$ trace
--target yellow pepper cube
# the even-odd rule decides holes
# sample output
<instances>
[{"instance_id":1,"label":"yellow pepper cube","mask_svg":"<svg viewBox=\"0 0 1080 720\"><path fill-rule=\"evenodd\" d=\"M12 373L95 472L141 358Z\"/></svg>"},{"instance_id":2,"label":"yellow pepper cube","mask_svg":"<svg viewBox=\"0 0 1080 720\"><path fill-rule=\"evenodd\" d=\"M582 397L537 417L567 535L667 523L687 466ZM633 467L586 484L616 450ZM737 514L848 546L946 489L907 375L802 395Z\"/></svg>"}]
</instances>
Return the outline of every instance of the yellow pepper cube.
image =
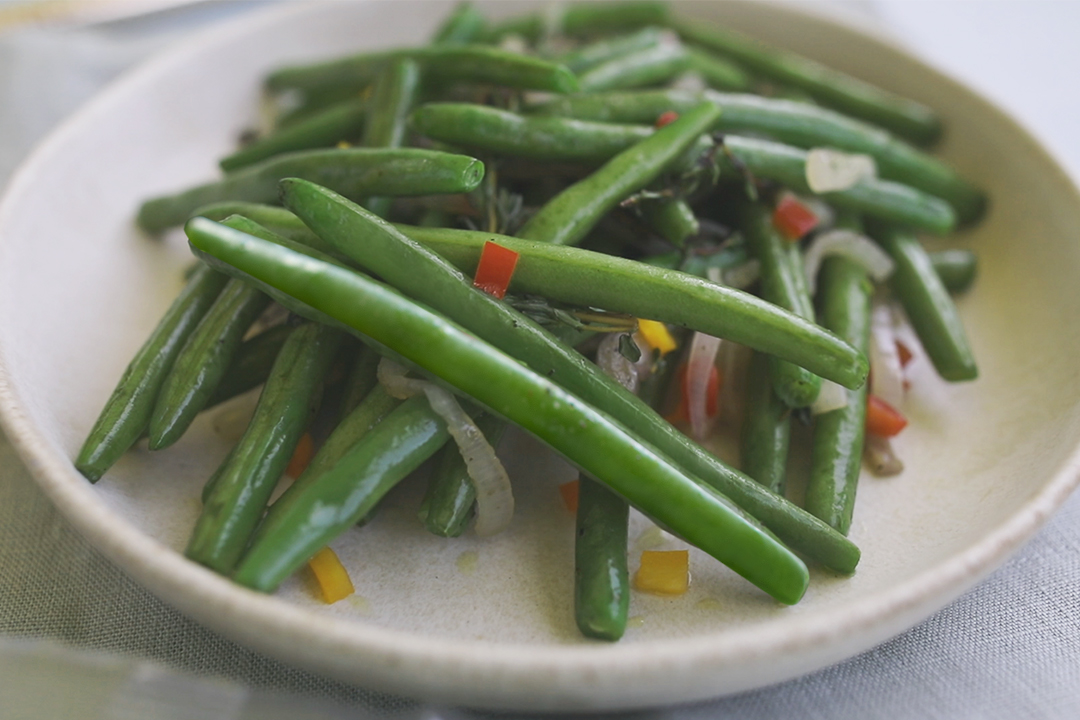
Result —
<instances>
[{"instance_id":1,"label":"yellow pepper cube","mask_svg":"<svg viewBox=\"0 0 1080 720\"><path fill-rule=\"evenodd\" d=\"M634 577L634 588L640 591L652 594L674 596L684 594L689 587L689 554L687 550L675 551L642 551L639 569Z\"/></svg>"},{"instance_id":2,"label":"yellow pepper cube","mask_svg":"<svg viewBox=\"0 0 1080 720\"><path fill-rule=\"evenodd\" d=\"M354 587L346 570L334 552L328 547L324 547L309 561L309 565L321 590L324 600L328 604L332 604L354 593Z\"/></svg>"},{"instance_id":3,"label":"yellow pepper cube","mask_svg":"<svg viewBox=\"0 0 1080 720\"><path fill-rule=\"evenodd\" d=\"M657 321L638 319L638 329L641 336L650 347L660 351L661 356L676 349L677 344L665 325Z\"/></svg>"}]
</instances>

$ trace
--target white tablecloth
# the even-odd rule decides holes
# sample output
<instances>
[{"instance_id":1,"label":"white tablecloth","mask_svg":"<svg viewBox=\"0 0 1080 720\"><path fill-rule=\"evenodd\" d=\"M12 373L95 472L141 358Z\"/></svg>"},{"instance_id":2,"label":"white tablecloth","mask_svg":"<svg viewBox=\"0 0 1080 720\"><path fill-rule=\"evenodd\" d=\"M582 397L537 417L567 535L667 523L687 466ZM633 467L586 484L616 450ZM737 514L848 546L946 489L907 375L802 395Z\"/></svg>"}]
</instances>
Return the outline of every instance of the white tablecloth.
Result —
<instances>
[{"instance_id":1,"label":"white tablecloth","mask_svg":"<svg viewBox=\"0 0 1080 720\"><path fill-rule=\"evenodd\" d=\"M301 671L241 647L193 623L139 587L84 542L41 494L7 442L0 436L0 718L103 718L470 717L468 711L427 707L407 699L384 696ZM973 591L907 633L845 663L781 685L697 705L641 713L650 718L914 718L1080 718L1080 496L1075 496L1017 556ZM1080 99L1074 89L1079 57L1074 35L1080 24L1080 4L1061 2L928 2L881 0L868 3L833 3L829 11L850 12L882 25L915 50L1010 109L1049 145L1075 177L1080 175ZM0 27L0 180L4 179L41 135L124 68L196 29L264 3L197 5L128 21L88 27Z\"/></svg>"}]
</instances>

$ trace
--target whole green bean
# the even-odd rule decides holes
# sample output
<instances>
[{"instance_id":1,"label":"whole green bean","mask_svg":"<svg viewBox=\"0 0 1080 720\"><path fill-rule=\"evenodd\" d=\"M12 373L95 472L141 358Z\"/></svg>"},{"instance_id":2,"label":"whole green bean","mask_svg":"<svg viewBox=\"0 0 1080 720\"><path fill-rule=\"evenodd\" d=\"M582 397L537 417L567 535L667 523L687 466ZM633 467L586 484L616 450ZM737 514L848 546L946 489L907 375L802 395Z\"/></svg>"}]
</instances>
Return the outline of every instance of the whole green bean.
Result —
<instances>
[{"instance_id":1,"label":"whole green bean","mask_svg":"<svg viewBox=\"0 0 1080 720\"><path fill-rule=\"evenodd\" d=\"M881 245L894 260L895 268L889 280L889 285L903 306L924 348L941 377L950 381L974 380L978 375L977 366L956 307L936 272L928 255L914 235L899 229L880 223L868 224L871 237Z\"/></svg>"},{"instance_id":2,"label":"whole green bean","mask_svg":"<svg viewBox=\"0 0 1080 720\"><path fill-rule=\"evenodd\" d=\"M678 325L728 339L786 359L847 386L857 387L865 381L867 370L866 359L798 313L782 308L744 292L682 273L592 251L467 230L424 228L400 225L396 227L408 237L428 247L466 273L475 272L484 243L489 240L520 254L509 287L510 292L538 295L579 307L595 307Z\"/></svg>"},{"instance_id":3,"label":"whole green bean","mask_svg":"<svg viewBox=\"0 0 1080 720\"><path fill-rule=\"evenodd\" d=\"M186 227L194 250L213 256L288 293L384 345L544 441L658 521L783 602L794 603L804 594L809 577L804 564L771 534L712 489L689 479L653 450L634 439L623 428L566 391L456 325L359 274L323 263L253 237L232 234L208 220L195 217ZM378 218L353 205L356 212L377 224Z\"/></svg>"},{"instance_id":4,"label":"whole green bean","mask_svg":"<svg viewBox=\"0 0 1080 720\"><path fill-rule=\"evenodd\" d=\"M338 330L310 322L294 331L279 354L247 430L231 455L229 466L222 471L214 483L185 551L187 557L222 574L230 574L243 553L273 491L318 403L325 375L337 351L342 334Z\"/></svg>"},{"instance_id":5,"label":"whole green bean","mask_svg":"<svg viewBox=\"0 0 1080 720\"><path fill-rule=\"evenodd\" d=\"M629 195L651 183L705 131L715 123L719 110L711 104L703 104L616 156L594 173L564 190L549 202L528 221L518 234L522 238L564 245L578 243L599 219Z\"/></svg>"},{"instance_id":6,"label":"whole green bean","mask_svg":"<svg viewBox=\"0 0 1080 720\"><path fill-rule=\"evenodd\" d=\"M739 92L749 90L752 84L752 79L743 69L731 61L717 57L696 47L688 47L688 69L699 74L709 87L719 90Z\"/></svg>"},{"instance_id":7,"label":"whole green bean","mask_svg":"<svg viewBox=\"0 0 1080 720\"><path fill-rule=\"evenodd\" d=\"M627 544L629 507L625 500L600 483L582 474L579 479L579 489L575 541L575 618L577 626L585 636L610 641L621 639L626 627L630 592L627 562Z\"/></svg>"},{"instance_id":8,"label":"whole green bean","mask_svg":"<svg viewBox=\"0 0 1080 720\"><path fill-rule=\"evenodd\" d=\"M858 478L861 467L866 415L867 387L847 391L847 406L817 416L814 424L810 475L807 485L804 505L806 509L846 535L850 528ZM872 286L865 271L858 265L842 257L825 258L821 271L820 294L821 323L861 350L868 351L869 344Z\"/></svg>"},{"instance_id":9,"label":"whole green bean","mask_svg":"<svg viewBox=\"0 0 1080 720\"><path fill-rule=\"evenodd\" d=\"M651 48L659 44L669 31L654 27L647 27L631 34L602 39L588 44L560 56L557 60L573 72L579 74L607 61L641 50Z\"/></svg>"},{"instance_id":10,"label":"whole green bean","mask_svg":"<svg viewBox=\"0 0 1080 720\"><path fill-rule=\"evenodd\" d=\"M668 82L682 73L689 67L690 59L687 52L676 39L672 38L648 47L607 60L592 67L578 76L581 92L597 92L654 86Z\"/></svg>"},{"instance_id":11,"label":"whole green bean","mask_svg":"<svg viewBox=\"0 0 1080 720\"><path fill-rule=\"evenodd\" d=\"M179 295L128 365L85 441L75 461L75 468L91 482L96 482L146 431L160 389L185 343L200 321L213 304L228 280L226 276L212 270L200 263Z\"/></svg>"},{"instance_id":12,"label":"whole green bean","mask_svg":"<svg viewBox=\"0 0 1080 720\"><path fill-rule=\"evenodd\" d=\"M230 399L264 383L269 374L278 353L293 329L290 324L284 323L272 327L244 341L240 345L232 362L218 383L213 394L204 406L208 408Z\"/></svg>"},{"instance_id":13,"label":"whole green bean","mask_svg":"<svg viewBox=\"0 0 1080 720\"><path fill-rule=\"evenodd\" d=\"M349 101L331 106L253 143L222 159L218 164L224 172L232 172L283 153L335 146L340 141L354 141L363 131L368 114L369 103L363 99L354 99Z\"/></svg>"},{"instance_id":14,"label":"whole green bean","mask_svg":"<svg viewBox=\"0 0 1080 720\"><path fill-rule=\"evenodd\" d=\"M455 443L449 443L441 450L437 465L433 470L418 514L419 518L429 532L442 537L457 537L462 533L473 513L476 491L460 451ZM507 427L507 422L490 414L483 414L474 419L478 428L492 447L497 446Z\"/></svg>"},{"instance_id":15,"label":"whole green bean","mask_svg":"<svg viewBox=\"0 0 1080 720\"><path fill-rule=\"evenodd\" d=\"M757 203L745 203L740 214L740 225L750 253L761 262L761 295L767 301L792 312L810 322L814 322L814 309L806 285L798 246L783 239L773 226L771 210ZM821 378L802 366L794 364L773 354L769 361L770 373L775 393L784 403L793 408L809 407L816 399L821 389ZM855 383L846 387L859 387Z\"/></svg>"},{"instance_id":16,"label":"whole green bean","mask_svg":"<svg viewBox=\"0 0 1080 720\"><path fill-rule=\"evenodd\" d=\"M669 11L666 3L637 0L618 2L581 2L555 8L542 14L537 13L512 18L493 28L488 39L496 39L511 34L519 35L533 41L537 40L546 32L557 32L573 36L584 36L632 30L647 26L664 24L668 19Z\"/></svg>"},{"instance_id":17,"label":"whole green bean","mask_svg":"<svg viewBox=\"0 0 1080 720\"><path fill-rule=\"evenodd\" d=\"M948 291L952 293L963 293L973 284L977 271L977 260L975 254L968 250L955 249L928 253L935 271Z\"/></svg>"},{"instance_id":18,"label":"whole green bean","mask_svg":"<svg viewBox=\"0 0 1080 720\"><path fill-rule=\"evenodd\" d=\"M553 98L533 107L532 112L604 122L653 124L664 111L685 112L704 100L717 104L723 110L713 130L728 133L754 133L800 148L828 147L852 153L867 154L874 158L881 178L905 184L950 202L960 221L969 224L978 220L984 212L987 203L985 194L940 160L913 147L879 128L828 109L801 102L743 94L706 91L701 93L681 90L654 90L650 91L600 93L593 95L576 95Z\"/></svg>"},{"instance_id":19,"label":"whole green bean","mask_svg":"<svg viewBox=\"0 0 1080 720\"><path fill-rule=\"evenodd\" d=\"M305 151L280 155L240 170L219 181L195 187L179 194L147 200L140 208L137 219L139 226L149 232L159 232L187 220L196 209L209 204L229 200L269 203L277 200L277 182L284 177L301 177L323 184L351 197L363 197L375 192L386 195L421 195L439 193L469 192L478 186L483 177L483 164L474 158L420 149L366 149L360 148Z\"/></svg>"},{"instance_id":20,"label":"whole green bean","mask_svg":"<svg viewBox=\"0 0 1080 720\"><path fill-rule=\"evenodd\" d=\"M487 22L483 14L469 2L460 2L439 27L432 39L432 44L453 45L459 45L477 42L485 35Z\"/></svg>"},{"instance_id":21,"label":"whole green bean","mask_svg":"<svg viewBox=\"0 0 1080 720\"><path fill-rule=\"evenodd\" d=\"M349 450L332 468L316 477L310 484L291 486L273 505L252 539L251 546L236 569L233 579L242 585L265 592L272 592L286 578L302 566L322 547L370 513L386 493L447 442L449 435L444 420L432 411L425 396L410 398L395 409Z\"/></svg>"},{"instance_id":22,"label":"whole green bean","mask_svg":"<svg viewBox=\"0 0 1080 720\"><path fill-rule=\"evenodd\" d=\"M296 210L303 204L305 220L327 237L334 232L339 243L355 238L353 247L364 266L467 328L470 332L503 350L614 418L674 460L691 475L718 489L763 522L794 549L840 572L852 573L860 557L859 549L832 528L719 461L668 423L647 405L566 344L506 304L472 288L470 282L440 256L392 231L391 227L367 215L342 198L303 181L283 182L285 203ZM290 308L300 313L305 307L299 304Z\"/></svg>"},{"instance_id":23,"label":"whole green bean","mask_svg":"<svg viewBox=\"0 0 1080 720\"><path fill-rule=\"evenodd\" d=\"M685 19L672 23L684 40L703 46L716 53L734 58L754 72L804 90L821 103L853 116L881 126L903 137L921 144L931 144L941 133L940 120L932 110L924 105L892 94L870 84L791 52L773 47L729 29L721 28L696 20Z\"/></svg>"},{"instance_id":24,"label":"whole green bean","mask_svg":"<svg viewBox=\"0 0 1080 720\"><path fill-rule=\"evenodd\" d=\"M700 230L700 225L696 216L689 203L680 199L672 199L647 202L642 204L641 210L643 218L648 226L662 237L678 247L682 247L687 239L698 234Z\"/></svg>"},{"instance_id":25,"label":"whole green bean","mask_svg":"<svg viewBox=\"0 0 1080 720\"><path fill-rule=\"evenodd\" d=\"M412 59L420 63L424 77L444 85L452 83L473 83L490 84L524 90L535 90L562 93L579 91L577 77L566 67L540 59L481 45L454 45L444 44L420 48L363 54L319 64L283 68L269 75L266 81L267 88L272 91L295 89L310 92L336 87L361 89L372 82L389 62L403 57Z\"/></svg>"},{"instance_id":26,"label":"whole green bean","mask_svg":"<svg viewBox=\"0 0 1080 720\"><path fill-rule=\"evenodd\" d=\"M338 411L339 420L344 420L370 393L377 386L377 368L381 357L369 347L362 345L356 349L341 397L340 407Z\"/></svg>"},{"instance_id":27,"label":"whole green bean","mask_svg":"<svg viewBox=\"0 0 1080 720\"><path fill-rule=\"evenodd\" d=\"M755 352L750 362L746 385L746 410L741 435L741 460L740 469L747 475L777 494L783 495L785 490L790 433L791 408L778 397L774 389L769 356Z\"/></svg>"},{"instance_id":28,"label":"whole green bean","mask_svg":"<svg viewBox=\"0 0 1080 720\"><path fill-rule=\"evenodd\" d=\"M406 120L417 98L420 84L420 68L416 62L408 58L400 58L389 63L377 79L371 101L371 112L362 140L363 146L371 148L398 148L404 143L406 132ZM385 196L368 197L364 205L380 216L388 215L392 198Z\"/></svg>"},{"instance_id":29,"label":"whole green bean","mask_svg":"<svg viewBox=\"0 0 1080 720\"><path fill-rule=\"evenodd\" d=\"M230 366L248 329L270 303L270 298L241 280L232 279L226 286L185 343L163 383L153 408L148 427L150 449L157 450L170 446L180 438L194 419L207 405Z\"/></svg>"}]
</instances>

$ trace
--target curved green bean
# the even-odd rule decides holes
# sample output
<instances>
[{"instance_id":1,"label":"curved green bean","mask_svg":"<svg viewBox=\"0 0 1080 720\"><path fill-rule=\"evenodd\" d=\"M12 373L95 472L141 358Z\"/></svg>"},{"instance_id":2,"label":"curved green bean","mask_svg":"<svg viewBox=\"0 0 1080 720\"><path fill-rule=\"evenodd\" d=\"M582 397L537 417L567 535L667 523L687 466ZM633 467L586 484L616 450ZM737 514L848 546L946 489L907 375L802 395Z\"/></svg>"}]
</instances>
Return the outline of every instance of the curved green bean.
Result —
<instances>
[{"instance_id":1,"label":"curved green bean","mask_svg":"<svg viewBox=\"0 0 1080 720\"><path fill-rule=\"evenodd\" d=\"M91 482L96 482L146 431L159 393L185 343L228 282L228 278L200 263L181 292L127 367L90 432L75 461L75 468Z\"/></svg>"},{"instance_id":2,"label":"curved green bean","mask_svg":"<svg viewBox=\"0 0 1080 720\"><path fill-rule=\"evenodd\" d=\"M600 483L582 474L579 479L579 489L575 541L575 618L578 628L585 636L610 641L621 639L626 627L630 593L629 576L627 562L627 544L629 509L627 502Z\"/></svg>"},{"instance_id":3,"label":"curved green bean","mask_svg":"<svg viewBox=\"0 0 1080 720\"><path fill-rule=\"evenodd\" d=\"M478 186L483 177L483 164L474 158L421 149L372 149L361 148L305 151L280 155L240 170L216 182L198 186L178 194L151 199L143 203L138 213L137 224L152 234L183 223L200 207L222 201L239 201L273 203L277 198L277 184L283 177L301 177L322 184L350 197L363 197L376 192L385 195L418 195L441 193L469 192Z\"/></svg>"},{"instance_id":4,"label":"curved green bean","mask_svg":"<svg viewBox=\"0 0 1080 720\"><path fill-rule=\"evenodd\" d=\"M360 275L239 233L234 234L208 220L195 217L186 227L194 250L213 256L292 295L391 349L547 443L658 521L783 602L794 603L804 594L809 576L802 562L762 527L712 489L689 479L653 450L629 436L623 428L566 391L452 323L383 286ZM353 211L378 226L382 221L355 205Z\"/></svg>"}]
</instances>

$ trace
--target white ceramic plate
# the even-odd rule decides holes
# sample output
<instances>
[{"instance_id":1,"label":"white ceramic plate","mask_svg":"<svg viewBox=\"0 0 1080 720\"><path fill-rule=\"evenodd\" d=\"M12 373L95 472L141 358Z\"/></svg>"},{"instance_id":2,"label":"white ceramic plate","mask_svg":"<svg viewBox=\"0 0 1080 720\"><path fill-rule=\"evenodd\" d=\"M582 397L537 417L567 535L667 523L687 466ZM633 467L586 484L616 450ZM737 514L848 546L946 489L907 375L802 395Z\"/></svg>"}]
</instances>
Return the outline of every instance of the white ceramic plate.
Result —
<instances>
[{"instance_id":1,"label":"white ceramic plate","mask_svg":"<svg viewBox=\"0 0 1080 720\"><path fill-rule=\"evenodd\" d=\"M574 629L571 606L572 522L555 489L573 473L523 436L503 448L517 487L520 509L513 528L499 538L443 540L425 535L415 520L418 483L401 486L376 522L334 543L359 588L357 596L327 608L300 577L271 597L248 592L184 560L180 554L198 511L198 490L227 448L204 417L180 444L157 454L133 450L94 488L72 469L73 457L124 366L178 289L187 250L179 235L155 243L132 229L139 199L207 179L258 106L258 77L283 61L423 41L449 6L431 3L328 3L280 8L215 31L127 76L65 124L20 170L0 208L0 398L4 428L49 496L90 541L161 598L231 638L288 661L369 687L456 703L518 709L629 708L706 698L786 679L856 654L915 624L974 584L1027 539L1076 484L1080 428L1079 337L1071 325L1080 312L1080 245L1074 241L1080 210L1076 189L1043 150L1008 117L968 90L881 41L820 19L757 4L689 3L685 11L718 19L837 65L938 108L950 130L941 152L957 167L989 188L994 204L988 220L974 232L949 241L978 250L982 269L977 287L959 303L981 366L979 382L947 387L923 364L906 407L913 424L898 443L908 469L894 480L864 479L851 536L863 549L863 562L850 580L816 571L804 602L785 609L699 553L692 557L693 588L678 599L634 595L628 634L617 646L584 641ZM491 8L497 14L528 9L519 3Z\"/></svg>"}]
</instances>

